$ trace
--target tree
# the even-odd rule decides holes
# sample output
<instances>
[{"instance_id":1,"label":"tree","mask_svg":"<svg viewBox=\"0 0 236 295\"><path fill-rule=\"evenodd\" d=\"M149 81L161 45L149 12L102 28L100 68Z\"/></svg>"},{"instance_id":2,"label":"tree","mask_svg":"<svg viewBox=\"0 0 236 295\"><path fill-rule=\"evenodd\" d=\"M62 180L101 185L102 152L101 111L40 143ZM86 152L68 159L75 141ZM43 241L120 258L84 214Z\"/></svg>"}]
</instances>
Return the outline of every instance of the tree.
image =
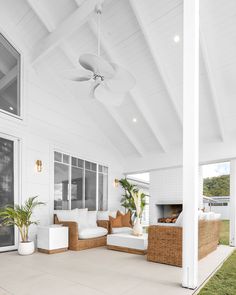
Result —
<instances>
[{"instance_id":1,"label":"tree","mask_svg":"<svg viewBox=\"0 0 236 295\"><path fill-rule=\"evenodd\" d=\"M228 175L223 175L215 177L207 178L204 179L203 188L203 194L206 196L229 196L230 194L230 176Z\"/></svg>"}]
</instances>

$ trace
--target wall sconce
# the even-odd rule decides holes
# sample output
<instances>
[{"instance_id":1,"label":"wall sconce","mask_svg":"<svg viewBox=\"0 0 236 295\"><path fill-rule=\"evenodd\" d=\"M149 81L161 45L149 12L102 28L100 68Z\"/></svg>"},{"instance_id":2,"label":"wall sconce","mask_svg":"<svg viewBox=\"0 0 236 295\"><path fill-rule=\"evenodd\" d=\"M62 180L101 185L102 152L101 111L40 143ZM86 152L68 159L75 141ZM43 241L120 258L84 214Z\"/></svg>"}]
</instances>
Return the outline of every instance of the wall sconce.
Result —
<instances>
[{"instance_id":1,"label":"wall sconce","mask_svg":"<svg viewBox=\"0 0 236 295\"><path fill-rule=\"evenodd\" d=\"M119 185L119 180L118 179L114 179L114 187L116 187L116 189Z\"/></svg>"},{"instance_id":2,"label":"wall sconce","mask_svg":"<svg viewBox=\"0 0 236 295\"><path fill-rule=\"evenodd\" d=\"M36 164L35 162L36 166L36 171L38 172L42 172L42 161L40 160L36 160Z\"/></svg>"}]
</instances>

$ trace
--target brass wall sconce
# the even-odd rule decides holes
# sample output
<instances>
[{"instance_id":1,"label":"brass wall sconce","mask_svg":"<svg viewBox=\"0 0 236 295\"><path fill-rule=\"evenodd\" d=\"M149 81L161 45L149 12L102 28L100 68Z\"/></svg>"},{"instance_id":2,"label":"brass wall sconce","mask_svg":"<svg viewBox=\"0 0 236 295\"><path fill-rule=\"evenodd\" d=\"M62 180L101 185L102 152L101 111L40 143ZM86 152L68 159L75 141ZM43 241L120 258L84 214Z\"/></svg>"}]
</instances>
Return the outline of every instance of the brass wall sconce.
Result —
<instances>
[{"instance_id":1,"label":"brass wall sconce","mask_svg":"<svg viewBox=\"0 0 236 295\"><path fill-rule=\"evenodd\" d=\"M42 161L40 160L36 160L36 164L35 162L36 166L36 171L38 172L42 172Z\"/></svg>"},{"instance_id":2,"label":"brass wall sconce","mask_svg":"<svg viewBox=\"0 0 236 295\"><path fill-rule=\"evenodd\" d=\"M114 179L114 187L116 187L116 189L119 185L119 179Z\"/></svg>"}]
</instances>

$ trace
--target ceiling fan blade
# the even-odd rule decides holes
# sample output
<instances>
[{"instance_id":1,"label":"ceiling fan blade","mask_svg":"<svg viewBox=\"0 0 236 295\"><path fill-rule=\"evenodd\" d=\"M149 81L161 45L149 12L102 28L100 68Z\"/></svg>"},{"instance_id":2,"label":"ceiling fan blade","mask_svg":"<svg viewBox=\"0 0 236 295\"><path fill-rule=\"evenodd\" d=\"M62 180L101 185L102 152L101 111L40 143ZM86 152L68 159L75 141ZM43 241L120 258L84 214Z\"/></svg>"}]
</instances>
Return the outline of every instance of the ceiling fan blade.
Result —
<instances>
[{"instance_id":1,"label":"ceiling fan blade","mask_svg":"<svg viewBox=\"0 0 236 295\"><path fill-rule=\"evenodd\" d=\"M100 101L102 103L108 105L117 106L121 105L124 99L126 94L124 92L123 94L115 92L110 91L105 82L101 84L100 87L97 87L94 92L94 97Z\"/></svg>"},{"instance_id":2,"label":"ceiling fan blade","mask_svg":"<svg viewBox=\"0 0 236 295\"><path fill-rule=\"evenodd\" d=\"M102 58L102 57L91 54L84 54L80 56L79 61L80 65L86 69L91 71L96 74L99 75L103 76L106 79L110 79L115 75L115 71L113 67L109 62Z\"/></svg>"},{"instance_id":3,"label":"ceiling fan blade","mask_svg":"<svg viewBox=\"0 0 236 295\"><path fill-rule=\"evenodd\" d=\"M86 71L81 71L78 69L74 69L72 70L68 70L64 71L59 75L62 77L68 80L75 81L75 82L80 81L78 82L89 81L93 76L93 74Z\"/></svg>"},{"instance_id":4,"label":"ceiling fan blade","mask_svg":"<svg viewBox=\"0 0 236 295\"><path fill-rule=\"evenodd\" d=\"M124 68L116 64L112 63L111 64L116 72L114 76L110 79L106 80L107 86L112 92L123 93L127 92L133 88L135 86L136 82L134 76Z\"/></svg>"},{"instance_id":5,"label":"ceiling fan blade","mask_svg":"<svg viewBox=\"0 0 236 295\"><path fill-rule=\"evenodd\" d=\"M90 98L94 98L92 99L96 98L95 96L95 92L98 87L101 83L101 80L99 79L94 80L91 84L90 91L90 95L89 93Z\"/></svg>"}]
</instances>

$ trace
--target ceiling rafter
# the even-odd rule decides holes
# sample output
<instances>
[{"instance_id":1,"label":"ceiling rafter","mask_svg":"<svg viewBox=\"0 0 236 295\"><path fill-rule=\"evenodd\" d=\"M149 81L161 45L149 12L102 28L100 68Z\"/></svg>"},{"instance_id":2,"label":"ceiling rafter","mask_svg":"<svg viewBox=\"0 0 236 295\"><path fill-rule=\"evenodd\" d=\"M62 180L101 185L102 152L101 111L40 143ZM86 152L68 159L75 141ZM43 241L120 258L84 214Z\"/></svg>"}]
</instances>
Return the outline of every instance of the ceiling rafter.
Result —
<instances>
[{"instance_id":1,"label":"ceiling rafter","mask_svg":"<svg viewBox=\"0 0 236 295\"><path fill-rule=\"evenodd\" d=\"M143 101L136 85L136 90L132 89L129 93L134 103L141 113L149 128L153 134L156 140L161 148L163 152L167 152L168 146L164 137L161 131L158 127L150 111ZM109 48L111 48L105 39L101 36L101 44L105 53L109 56L110 60L115 60L118 64L120 59L119 60L118 56L114 56L114 50L110 50ZM91 30L95 36L96 38L97 36L97 31L95 22L92 19L89 23Z\"/></svg>"},{"instance_id":2,"label":"ceiling rafter","mask_svg":"<svg viewBox=\"0 0 236 295\"><path fill-rule=\"evenodd\" d=\"M85 23L87 22L90 16L94 11L96 4L101 2L101 0L88 0L83 2L79 8L67 18L52 32L37 44L34 49L31 60L32 64L34 64L37 62L50 52L66 38L72 34L77 30Z\"/></svg>"},{"instance_id":3,"label":"ceiling rafter","mask_svg":"<svg viewBox=\"0 0 236 295\"><path fill-rule=\"evenodd\" d=\"M175 92L172 90L172 86L170 84L168 76L163 65L163 62L158 53L156 49L153 45L152 39L143 19L141 9L139 8L136 0L129 0L130 5L133 11L137 21L143 34L145 40L147 44L152 57L155 63L157 69L161 77L163 83L169 96L170 102L176 114L178 120L181 126L182 126L182 115L179 107L177 101Z\"/></svg>"},{"instance_id":4,"label":"ceiling rafter","mask_svg":"<svg viewBox=\"0 0 236 295\"><path fill-rule=\"evenodd\" d=\"M210 88L212 105L215 112L216 117L221 141L224 141L225 135L225 134L222 117L220 107L218 101L219 101L216 88L215 85L217 85L216 81L214 80L214 76L212 70L209 60L209 56L207 47L204 35L201 29L200 32L200 49L202 53L203 60L206 70L209 86Z\"/></svg>"},{"instance_id":5,"label":"ceiling rafter","mask_svg":"<svg viewBox=\"0 0 236 295\"><path fill-rule=\"evenodd\" d=\"M50 33L54 31L56 28L56 27L47 11L43 6L42 1L40 4L40 1L36 0L27 0L27 1L31 8L38 17L40 20L44 25Z\"/></svg>"}]
</instances>

